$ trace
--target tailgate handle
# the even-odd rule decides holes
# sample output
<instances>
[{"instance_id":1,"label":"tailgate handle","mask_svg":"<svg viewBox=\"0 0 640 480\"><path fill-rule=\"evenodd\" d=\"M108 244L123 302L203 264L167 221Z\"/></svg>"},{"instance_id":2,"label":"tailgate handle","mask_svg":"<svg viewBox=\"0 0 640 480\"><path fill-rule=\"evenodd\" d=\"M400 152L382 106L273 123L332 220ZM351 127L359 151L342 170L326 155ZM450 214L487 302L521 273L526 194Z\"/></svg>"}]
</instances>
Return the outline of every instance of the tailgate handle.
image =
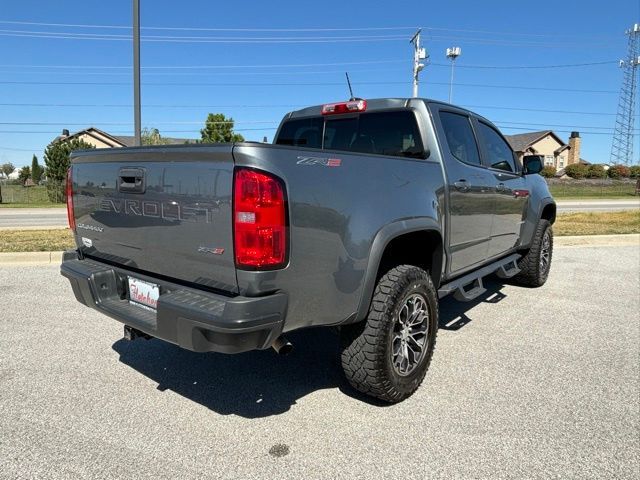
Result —
<instances>
[{"instance_id":1,"label":"tailgate handle","mask_svg":"<svg viewBox=\"0 0 640 480\"><path fill-rule=\"evenodd\" d=\"M118 191L125 193L145 193L145 172L143 168L120 168L118 175Z\"/></svg>"}]
</instances>

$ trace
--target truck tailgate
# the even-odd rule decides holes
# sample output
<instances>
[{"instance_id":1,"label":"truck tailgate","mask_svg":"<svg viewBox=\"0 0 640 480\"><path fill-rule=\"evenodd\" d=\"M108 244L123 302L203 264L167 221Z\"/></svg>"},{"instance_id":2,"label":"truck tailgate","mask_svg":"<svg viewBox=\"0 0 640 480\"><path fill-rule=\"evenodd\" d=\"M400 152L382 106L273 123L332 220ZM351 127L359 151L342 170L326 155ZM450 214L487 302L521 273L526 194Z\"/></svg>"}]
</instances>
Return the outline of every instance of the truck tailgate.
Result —
<instances>
[{"instance_id":1,"label":"truck tailgate","mask_svg":"<svg viewBox=\"0 0 640 480\"><path fill-rule=\"evenodd\" d=\"M76 241L81 251L87 256L150 274L197 284L219 290L237 293L237 285L233 253L232 207L233 161L231 145L214 146L191 146L98 150L77 154L72 161L74 215L76 220Z\"/></svg>"}]
</instances>

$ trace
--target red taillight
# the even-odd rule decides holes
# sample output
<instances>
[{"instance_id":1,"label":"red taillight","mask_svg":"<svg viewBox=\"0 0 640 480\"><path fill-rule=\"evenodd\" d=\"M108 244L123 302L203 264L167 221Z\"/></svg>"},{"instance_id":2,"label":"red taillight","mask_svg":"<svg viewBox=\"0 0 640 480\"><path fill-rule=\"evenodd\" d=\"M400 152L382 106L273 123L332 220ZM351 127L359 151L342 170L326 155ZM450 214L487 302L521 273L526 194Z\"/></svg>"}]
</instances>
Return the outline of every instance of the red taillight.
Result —
<instances>
[{"instance_id":1,"label":"red taillight","mask_svg":"<svg viewBox=\"0 0 640 480\"><path fill-rule=\"evenodd\" d=\"M265 173L247 169L236 169L234 180L234 202L233 206L235 259L237 266L257 269L282 267L286 261L287 234L286 227L286 209L284 188L282 184L277 178Z\"/></svg>"},{"instance_id":2,"label":"red taillight","mask_svg":"<svg viewBox=\"0 0 640 480\"><path fill-rule=\"evenodd\" d=\"M66 202L68 219L69 227L74 231L76 230L76 226L74 214L73 195L72 167L70 167L67 172L66 185Z\"/></svg>"},{"instance_id":3,"label":"red taillight","mask_svg":"<svg viewBox=\"0 0 640 480\"><path fill-rule=\"evenodd\" d=\"M344 102L328 104L323 105L321 113L325 115L339 114L357 112L362 112L366 110L367 106L366 100L354 100L352 101Z\"/></svg>"}]
</instances>

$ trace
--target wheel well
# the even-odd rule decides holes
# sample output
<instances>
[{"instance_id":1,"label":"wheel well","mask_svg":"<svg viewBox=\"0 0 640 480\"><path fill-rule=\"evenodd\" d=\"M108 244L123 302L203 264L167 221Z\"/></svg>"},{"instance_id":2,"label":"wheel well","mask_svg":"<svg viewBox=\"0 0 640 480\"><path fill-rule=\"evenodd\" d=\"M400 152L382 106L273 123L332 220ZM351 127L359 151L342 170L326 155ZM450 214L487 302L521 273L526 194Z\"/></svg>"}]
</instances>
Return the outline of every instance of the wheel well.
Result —
<instances>
[{"instance_id":1,"label":"wheel well","mask_svg":"<svg viewBox=\"0 0 640 480\"><path fill-rule=\"evenodd\" d=\"M555 222L556 218L556 205L554 204L547 204L544 208L541 215L541 219L543 219L547 220L552 224Z\"/></svg>"},{"instance_id":2,"label":"wheel well","mask_svg":"<svg viewBox=\"0 0 640 480\"><path fill-rule=\"evenodd\" d=\"M377 274L376 281L384 275L389 270L399 265L408 264L417 266L429 272L435 287L438 288L441 274L442 264L442 239L439 233L435 231L422 230L404 234L394 238L387 244L380 262Z\"/></svg>"}]
</instances>

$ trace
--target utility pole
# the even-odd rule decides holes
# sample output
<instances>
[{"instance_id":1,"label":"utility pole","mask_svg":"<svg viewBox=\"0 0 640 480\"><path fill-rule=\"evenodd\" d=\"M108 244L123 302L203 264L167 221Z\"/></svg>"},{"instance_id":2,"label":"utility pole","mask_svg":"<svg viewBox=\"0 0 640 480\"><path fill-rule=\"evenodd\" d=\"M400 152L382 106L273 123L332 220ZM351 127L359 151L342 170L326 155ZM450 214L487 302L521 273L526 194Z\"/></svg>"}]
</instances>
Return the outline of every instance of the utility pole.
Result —
<instances>
[{"instance_id":1,"label":"utility pole","mask_svg":"<svg viewBox=\"0 0 640 480\"><path fill-rule=\"evenodd\" d=\"M454 74L454 69L455 61L461 54L461 48L459 47L446 48L446 56L450 59L451 63L450 85L449 92L449 103L453 102L452 101L452 94Z\"/></svg>"},{"instance_id":2,"label":"utility pole","mask_svg":"<svg viewBox=\"0 0 640 480\"><path fill-rule=\"evenodd\" d=\"M140 7L139 0L133 0L133 58L134 66L133 76L134 96L134 122L135 128L134 145L139 146L141 145L141 111L140 88Z\"/></svg>"},{"instance_id":3,"label":"utility pole","mask_svg":"<svg viewBox=\"0 0 640 480\"><path fill-rule=\"evenodd\" d=\"M419 28L410 41L414 46L413 74L413 90L412 95L414 98L418 97L418 92L419 72L423 70L425 66L422 62L421 64L420 61L428 58L425 48L421 48L420 41L421 30Z\"/></svg>"},{"instance_id":4,"label":"utility pole","mask_svg":"<svg viewBox=\"0 0 640 480\"><path fill-rule=\"evenodd\" d=\"M620 61L620 66L623 70L623 80L620 92L618 108L614 130L610 160L612 164L629 164L634 163L633 154L636 117L636 100L638 87L637 70L640 63L640 24L636 23L625 32L628 37L627 57Z\"/></svg>"}]
</instances>

